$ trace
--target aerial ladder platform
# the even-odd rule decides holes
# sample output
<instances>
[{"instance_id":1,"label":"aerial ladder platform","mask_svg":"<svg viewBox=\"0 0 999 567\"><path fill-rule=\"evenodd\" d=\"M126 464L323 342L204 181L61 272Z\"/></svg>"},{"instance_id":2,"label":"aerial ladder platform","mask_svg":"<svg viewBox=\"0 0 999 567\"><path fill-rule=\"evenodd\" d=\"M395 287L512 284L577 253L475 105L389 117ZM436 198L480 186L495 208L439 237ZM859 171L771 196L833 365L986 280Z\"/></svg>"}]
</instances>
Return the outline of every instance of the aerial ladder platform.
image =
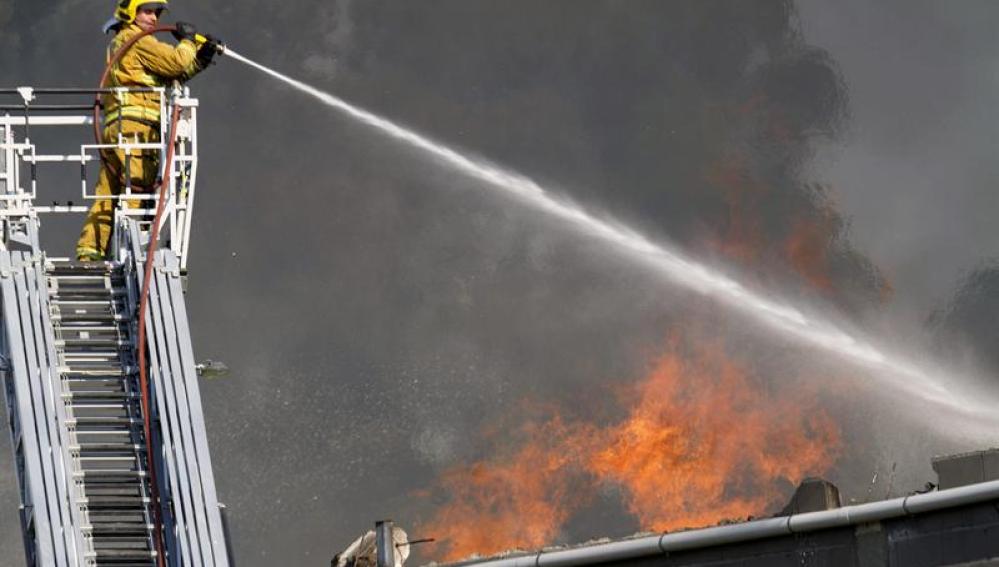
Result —
<instances>
[{"instance_id":1,"label":"aerial ladder platform","mask_svg":"<svg viewBox=\"0 0 999 567\"><path fill-rule=\"evenodd\" d=\"M197 169L197 101L184 86L134 89L161 94L161 143L141 143L120 134L115 142L87 141L95 120L94 102L77 102L81 96L122 96L131 89L0 89L0 368L21 503L19 513L26 559L29 566L229 566L226 530L213 475L184 294ZM41 244L43 221L56 215L75 215L80 221L96 198L92 187L104 152L159 152L164 198L128 186L122 195L111 197L115 204L111 255L107 261L82 263L48 254ZM42 168L80 168L80 189L73 201L49 203L56 189L39 182ZM63 142L81 140L78 154L52 153L31 136ZM156 207L160 206L159 251L147 258ZM138 320L148 261L152 262L144 320ZM72 242L60 242L60 249L70 249ZM139 345L140 325L146 339Z\"/></svg>"}]
</instances>

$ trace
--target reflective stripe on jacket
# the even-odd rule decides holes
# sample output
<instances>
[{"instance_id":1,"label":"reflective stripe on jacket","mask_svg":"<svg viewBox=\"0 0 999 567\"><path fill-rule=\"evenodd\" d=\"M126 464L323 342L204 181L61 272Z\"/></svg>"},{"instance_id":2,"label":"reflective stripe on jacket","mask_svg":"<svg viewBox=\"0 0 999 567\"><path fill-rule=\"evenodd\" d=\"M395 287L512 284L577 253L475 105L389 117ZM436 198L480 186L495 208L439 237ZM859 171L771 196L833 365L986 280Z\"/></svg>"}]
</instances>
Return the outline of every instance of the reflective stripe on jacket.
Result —
<instances>
[{"instance_id":1,"label":"reflective stripe on jacket","mask_svg":"<svg viewBox=\"0 0 999 567\"><path fill-rule=\"evenodd\" d=\"M107 87L130 87L134 86L165 87L175 80L186 81L202 70L196 59L197 48L194 42L185 39L173 46L160 41L151 34L140 39L123 55L110 72ZM153 92L143 93L125 93L121 95L107 94L103 96L105 125L123 117L152 122L160 121L160 94ZM124 25L116 34L108 48L108 60L127 41L142 31L135 23Z\"/></svg>"}]
</instances>

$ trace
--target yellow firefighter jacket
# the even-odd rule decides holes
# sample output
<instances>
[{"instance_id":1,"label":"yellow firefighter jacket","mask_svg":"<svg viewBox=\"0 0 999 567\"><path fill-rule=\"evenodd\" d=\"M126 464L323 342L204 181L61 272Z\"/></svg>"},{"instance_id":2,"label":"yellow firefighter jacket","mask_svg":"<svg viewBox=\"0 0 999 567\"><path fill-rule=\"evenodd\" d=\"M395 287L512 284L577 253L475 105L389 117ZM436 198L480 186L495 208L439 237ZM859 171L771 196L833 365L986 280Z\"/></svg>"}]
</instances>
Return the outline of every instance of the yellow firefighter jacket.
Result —
<instances>
[{"instance_id":1,"label":"yellow firefighter jacket","mask_svg":"<svg viewBox=\"0 0 999 567\"><path fill-rule=\"evenodd\" d=\"M202 70L196 58L197 47L194 42L184 39L175 47L157 40L152 34L137 41L121 58L109 74L107 87L123 87L138 86L161 87L169 85L173 80L186 81ZM154 92L144 93L106 94L102 98L105 126L123 117L149 123L160 123L160 95ZM127 41L142 31L138 25L133 23L124 25L117 33L108 48L108 60Z\"/></svg>"}]
</instances>

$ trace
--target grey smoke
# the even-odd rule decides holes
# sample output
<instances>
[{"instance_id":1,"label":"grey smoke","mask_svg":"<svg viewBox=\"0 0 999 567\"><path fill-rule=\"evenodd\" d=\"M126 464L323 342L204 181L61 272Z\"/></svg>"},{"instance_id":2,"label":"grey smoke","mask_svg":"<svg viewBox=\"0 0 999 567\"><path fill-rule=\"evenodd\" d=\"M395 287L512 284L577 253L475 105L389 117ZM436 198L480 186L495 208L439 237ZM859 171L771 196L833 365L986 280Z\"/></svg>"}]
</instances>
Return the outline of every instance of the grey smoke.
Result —
<instances>
[{"instance_id":1,"label":"grey smoke","mask_svg":"<svg viewBox=\"0 0 999 567\"><path fill-rule=\"evenodd\" d=\"M997 252L994 222L997 125L987 101L997 100L995 26L999 11L993 3L836 3L630 1L326 2L309 6L258 0L223 5L174 0L171 13L225 39L241 52L464 149L508 165L658 236L707 254L706 237L730 223L724 199L704 171L733 151L746 156L748 170L772 189L755 207L770 243L780 243L794 214L810 220L830 202L842 225L828 249L838 295L820 299L775 252L743 268L747 280L828 305L858 320L879 320L884 311L917 327L935 310L944 309L964 275ZM191 84L202 103L202 168L188 298L197 354L229 363L232 376L202 383L220 496L229 505L239 565L322 564L380 517L410 525L429 514L431 503L416 497L444 467L489 453L479 431L503 418L516 420L523 399L567 404L578 415L601 414L606 384L635 379L675 323L695 318L727 335L738 354L755 362L762 375L801 380L836 365L766 341L709 305L669 290L588 242L548 228L542 217L464 187L461 179L225 60ZM99 28L108 15L79 0L50 3L0 0L0 65L9 84L83 85L95 82L104 54ZM903 444L891 417L832 400L829 406L844 418L852 446L834 479L861 494L874 468L900 463L896 487L917 487L929 478L928 456L955 447L926 430L912 430ZM567 541L633 532L610 490L601 506L566 528ZM13 513L0 514L0 555L18 565L21 541ZM17 509L8 447L0 450L0 493L5 510ZM67 255L76 225L46 224L46 239ZM781 111L793 134L782 144L767 135L769 111ZM898 300L878 308L879 269L894 283ZM771 105L745 117L731 110L762 92ZM71 187L74 171L53 176Z\"/></svg>"}]
</instances>

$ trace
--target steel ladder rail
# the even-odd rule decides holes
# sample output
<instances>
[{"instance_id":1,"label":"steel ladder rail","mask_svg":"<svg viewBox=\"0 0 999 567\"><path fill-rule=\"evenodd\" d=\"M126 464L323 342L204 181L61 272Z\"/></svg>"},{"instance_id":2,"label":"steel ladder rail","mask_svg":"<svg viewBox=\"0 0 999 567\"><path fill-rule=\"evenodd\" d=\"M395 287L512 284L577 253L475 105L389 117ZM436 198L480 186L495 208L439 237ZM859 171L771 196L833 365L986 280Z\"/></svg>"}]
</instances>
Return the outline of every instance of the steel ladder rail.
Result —
<instances>
[{"instance_id":1,"label":"steel ladder rail","mask_svg":"<svg viewBox=\"0 0 999 567\"><path fill-rule=\"evenodd\" d=\"M106 263L89 264L51 264L47 271L51 310L66 409L75 492L83 521L81 528L86 548L84 564L89 566L148 567L156 565L151 504L134 341L130 331L131 313L127 313L126 285L121 267Z\"/></svg>"}]
</instances>

